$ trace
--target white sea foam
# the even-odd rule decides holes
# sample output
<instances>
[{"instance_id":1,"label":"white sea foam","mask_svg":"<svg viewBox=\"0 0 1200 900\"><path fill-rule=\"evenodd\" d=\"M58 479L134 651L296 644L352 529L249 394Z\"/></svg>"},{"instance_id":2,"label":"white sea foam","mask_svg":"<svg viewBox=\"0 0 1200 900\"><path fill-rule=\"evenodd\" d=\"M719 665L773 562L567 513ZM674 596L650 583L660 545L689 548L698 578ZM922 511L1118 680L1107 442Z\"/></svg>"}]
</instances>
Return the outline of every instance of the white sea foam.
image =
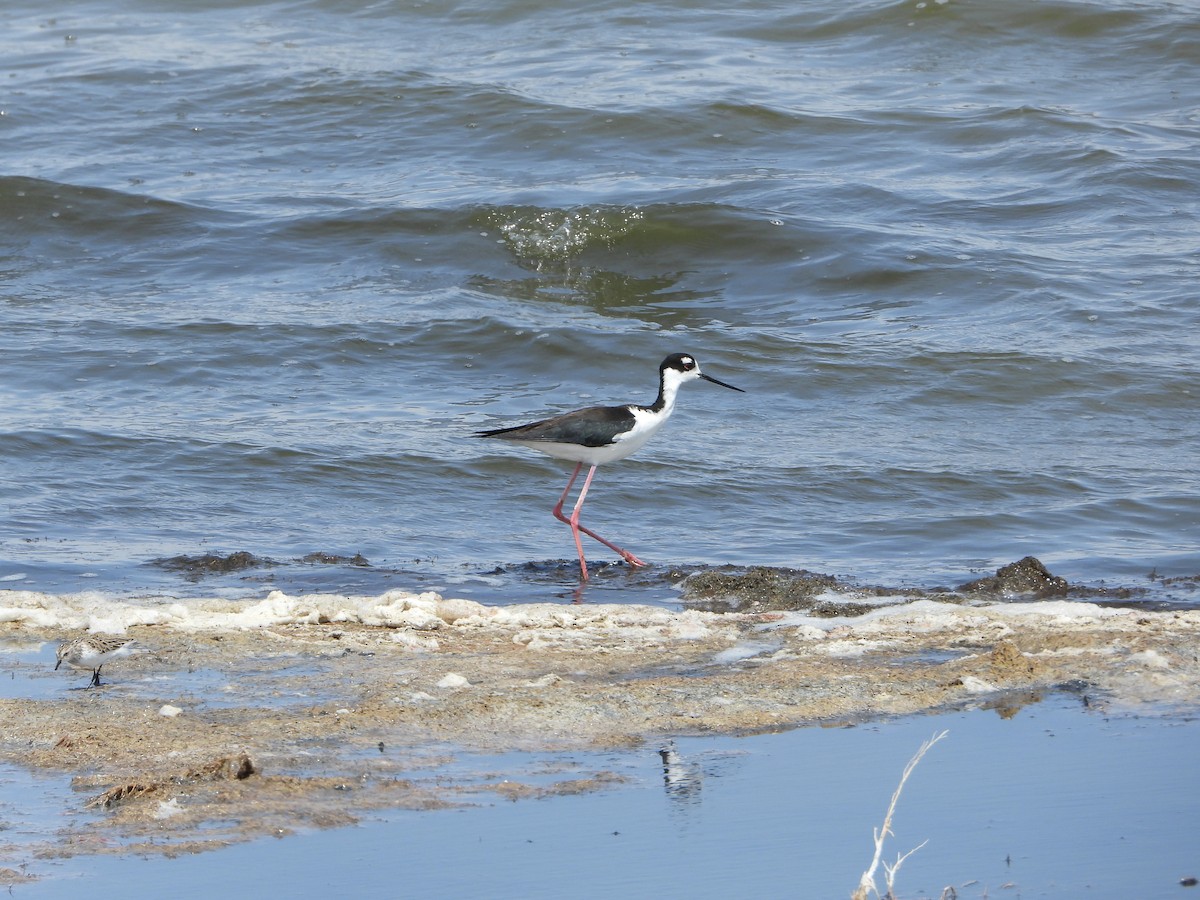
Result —
<instances>
[{"instance_id":1,"label":"white sea foam","mask_svg":"<svg viewBox=\"0 0 1200 900\"><path fill-rule=\"evenodd\" d=\"M327 594L290 595L277 590L258 600L151 598L132 599L93 592L54 594L0 589L0 622L23 623L36 628L121 634L134 626L154 625L186 631L220 632L300 624L357 624L429 633L451 625L461 628L505 628L518 630L518 642L531 647L564 647L594 641L598 635L614 643L651 644L668 640L699 640L709 636L724 620L718 614L692 611L672 611L657 607L608 604L573 606L543 603L491 607L471 600L397 590L374 596ZM420 642L420 649L437 649L437 642L431 638Z\"/></svg>"},{"instance_id":2,"label":"white sea foam","mask_svg":"<svg viewBox=\"0 0 1200 900\"><path fill-rule=\"evenodd\" d=\"M1082 624L1125 619L1132 620L1143 613L1133 609L1101 606L1093 603L1061 600L1030 602L1001 602L970 606L927 599L876 608L856 616L819 617L803 612L782 613L759 626L763 630L781 628L798 629L811 639L835 634L844 629L851 629L860 636L872 633L905 631L915 633L942 630L951 620L959 625L988 626L1000 632L1008 630L1020 619L1055 621L1067 625L1073 622ZM828 600L846 602L848 597L840 595L831 595Z\"/></svg>"},{"instance_id":3,"label":"white sea foam","mask_svg":"<svg viewBox=\"0 0 1200 900\"><path fill-rule=\"evenodd\" d=\"M741 615L623 604L566 605L542 603L490 606L470 600L396 590L373 596L330 594L293 595L273 590L263 599L236 600L216 598L186 599L167 597L130 599L97 592L58 594L0 589L0 623L23 623L35 628L120 634L135 626L159 626L186 631L220 632L300 624L356 624L424 633L426 638L400 639L415 649L436 650L439 644L430 634L446 627L513 630L513 641L532 649L563 648L592 644L599 638L617 644L651 645L668 641L701 640L727 633L732 646L719 661L727 663L762 650L765 645L737 644L736 628L747 623ZM812 642L831 655L853 655L869 651L902 634L934 633L951 627L971 629L992 639L1002 639L1024 623L1060 626L1099 624L1136 628L1143 611L1061 600L969 606L924 599L910 603L873 609L862 615L824 618L801 613L768 614L754 626L761 632L788 630L790 639ZM1193 618L1200 612L1181 612L1173 615Z\"/></svg>"}]
</instances>

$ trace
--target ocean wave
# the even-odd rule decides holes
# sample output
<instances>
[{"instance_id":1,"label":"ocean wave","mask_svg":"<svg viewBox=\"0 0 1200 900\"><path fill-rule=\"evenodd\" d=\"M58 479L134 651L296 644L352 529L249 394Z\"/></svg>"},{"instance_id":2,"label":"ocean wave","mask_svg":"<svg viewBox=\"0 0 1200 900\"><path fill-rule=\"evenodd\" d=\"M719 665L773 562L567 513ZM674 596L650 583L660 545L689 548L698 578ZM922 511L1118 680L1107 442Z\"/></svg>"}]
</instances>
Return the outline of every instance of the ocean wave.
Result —
<instances>
[{"instance_id":1,"label":"ocean wave","mask_svg":"<svg viewBox=\"0 0 1200 900\"><path fill-rule=\"evenodd\" d=\"M6 213L2 221L11 237L23 236L29 239L37 235L95 239L104 236L115 242L136 240L149 236L169 234L179 237L198 234L201 229L231 221L233 217L189 203L159 199L133 190L123 191L81 184L65 183L22 176L2 176L0 180L0 193Z\"/></svg>"}]
</instances>

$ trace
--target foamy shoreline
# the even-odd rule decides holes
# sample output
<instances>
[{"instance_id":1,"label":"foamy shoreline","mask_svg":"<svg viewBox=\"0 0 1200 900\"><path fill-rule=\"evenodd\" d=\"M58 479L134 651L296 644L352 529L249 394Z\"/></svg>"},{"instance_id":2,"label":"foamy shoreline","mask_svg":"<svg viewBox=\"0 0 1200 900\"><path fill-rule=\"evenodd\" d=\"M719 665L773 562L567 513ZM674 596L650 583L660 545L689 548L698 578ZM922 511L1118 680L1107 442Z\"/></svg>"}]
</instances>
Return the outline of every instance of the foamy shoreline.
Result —
<instances>
[{"instance_id":1,"label":"foamy shoreline","mask_svg":"<svg viewBox=\"0 0 1200 900\"><path fill-rule=\"evenodd\" d=\"M733 734L982 705L1019 707L1050 691L1070 690L1093 704L1153 713L1194 711L1200 704L1200 664L1195 651L1200 611L1150 612L1062 600L968 606L925 599L833 620L794 613L721 613L639 606L535 604L491 607L465 600L395 591L372 597L272 594L257 600L126 600L95 593L60 595L0 590L0 648L16 659L13 690L0 702L5 724L0 753L11 764L74 777L81 807L91 803L136 847L199 849L268 832L282 821L339 824L375 806L433 806L462 802L461 788L446 782L435 790L411 780L414 750L448 745L485 750L627 747L687 734ZM105 667L103 688L83 689L87 673L54 671L50 644L87 630L128 634L147 652ZM562 786L571 792L604 786L604 772ZM358 787L350 795L337 787L350 779Z\"/></svg>"}]
</instances>

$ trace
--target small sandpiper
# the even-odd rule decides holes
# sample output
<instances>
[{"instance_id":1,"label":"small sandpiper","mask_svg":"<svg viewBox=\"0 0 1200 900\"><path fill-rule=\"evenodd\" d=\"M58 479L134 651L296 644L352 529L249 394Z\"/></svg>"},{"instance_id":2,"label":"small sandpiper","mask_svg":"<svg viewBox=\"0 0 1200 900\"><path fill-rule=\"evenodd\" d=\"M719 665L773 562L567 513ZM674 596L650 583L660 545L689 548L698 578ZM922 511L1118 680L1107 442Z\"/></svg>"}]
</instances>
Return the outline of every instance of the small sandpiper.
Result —
<instances>
[{"instance_id":1,"label":"small sandpiper","mask_svg":"<svg viewBox=\"0 0 1200 900\"><path fill-rule=\"evenodd\" d=\"M65 662L75 668L92 670L92 678L90 686L100 686L100 668L112 659L130 656L135 652L132 646L134 639L126 637L95 635L86 636L65 642L58 647L55 671Z\"/></svg>"}]
</instances>

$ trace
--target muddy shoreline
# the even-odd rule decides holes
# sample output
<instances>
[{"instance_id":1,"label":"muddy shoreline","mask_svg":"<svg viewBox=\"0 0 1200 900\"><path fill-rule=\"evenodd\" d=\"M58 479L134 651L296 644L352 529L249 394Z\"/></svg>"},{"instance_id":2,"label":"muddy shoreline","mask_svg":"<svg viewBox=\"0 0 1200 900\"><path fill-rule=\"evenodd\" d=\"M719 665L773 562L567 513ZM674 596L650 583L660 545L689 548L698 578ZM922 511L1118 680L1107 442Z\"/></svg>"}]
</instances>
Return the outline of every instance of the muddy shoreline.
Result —
<instances>
[{"instance_id":1,"label":"muddy shoreline","mask_svg":"<svg viewBox=\"0 0 1200 900\"><path fill-rule=\"evenodd\" d=\"M466 780L429 776L431 760L458 753L652 747L673 736L757 732L985 705L1005 713L1065 690L1096 707L1193 714L1200 706L1200 611L1144 611L1063 600L964 604L925 599L850 616L820 618L786 611L720 612L643 607L534 604L498 608L426 594L361 598L272 596L257 604L157 611L119 604L88 612L91 621L120 623L146 652L106 667L103 687L84 690L87 674L51 672L52 644L63 637L62 626L37 623L65 615L34 595L7 593L0 643L39 649L39 661L15 665L12 678L28 679L30 696L0 699L4 727L0 757L16 766L72 779L78 814L35 854L192 852L264 835L348 824L372 808L438 808L500 796L512 799L603 789L616 778L611 772L570 770L548 783L526 783L512 771ZM92 826L103 819L105 838Z\"/></svg>"}]
</instances>

